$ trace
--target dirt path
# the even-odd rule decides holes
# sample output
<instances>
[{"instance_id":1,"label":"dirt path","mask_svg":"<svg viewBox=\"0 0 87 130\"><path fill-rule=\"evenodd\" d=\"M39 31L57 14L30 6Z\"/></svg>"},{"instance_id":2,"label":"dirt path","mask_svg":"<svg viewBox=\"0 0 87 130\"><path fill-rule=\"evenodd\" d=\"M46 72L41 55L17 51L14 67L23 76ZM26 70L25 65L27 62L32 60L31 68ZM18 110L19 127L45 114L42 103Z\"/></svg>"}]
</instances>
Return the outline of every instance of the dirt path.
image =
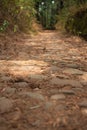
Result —
<instances>
[{"instance_id":1,"label":"dirt path","mask_svg":"<svg viewBox=\"0 0 87 130\"><path fill-rule=\"evenodd\" d=\"M67 36L69 35L59 33L54 31L45 31L40 33L36 36L21 35L12 37L4 36L0 37L0 130L86 130L87 128L87 43L77 37Z\"/></svg>"}]
</instances>

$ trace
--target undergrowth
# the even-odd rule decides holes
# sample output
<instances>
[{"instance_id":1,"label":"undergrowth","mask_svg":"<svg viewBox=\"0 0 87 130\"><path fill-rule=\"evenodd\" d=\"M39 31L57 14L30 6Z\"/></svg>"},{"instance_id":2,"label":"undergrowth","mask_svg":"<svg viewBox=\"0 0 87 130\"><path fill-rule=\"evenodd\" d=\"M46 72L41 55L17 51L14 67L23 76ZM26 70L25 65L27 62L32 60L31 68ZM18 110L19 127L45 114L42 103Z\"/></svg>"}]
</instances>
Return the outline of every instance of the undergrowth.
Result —
<instances>
[{"instance_id":1,"label":"undergrowth","mask_svg":"<svg viewBox=\"0 0 87 130\"><path fill-rule=\"evenodd\" d=\"M58 21L56 25L56 28L59 30L67 31L68 33L80 36L87 37L87 2L83 4L80 3L79 5L75 3L74 3L70 6L66 6L63 8L59 14L57 20L58 18Z\"/></svg>"},{"instance_id":2,"label":"undergrowth","mask_svg":"<svg viewBox=\"0 0 87 130\"><path fill-rule=\"evenodd\" d=\"M26 32L27 31L34 30L33 28L33 24L35 20L35 16L36 12L34 6L34 0L0 0L0 32L5 32L9 30L14 31L12 32L22 31Z\"/></svg>"}]
</instances>

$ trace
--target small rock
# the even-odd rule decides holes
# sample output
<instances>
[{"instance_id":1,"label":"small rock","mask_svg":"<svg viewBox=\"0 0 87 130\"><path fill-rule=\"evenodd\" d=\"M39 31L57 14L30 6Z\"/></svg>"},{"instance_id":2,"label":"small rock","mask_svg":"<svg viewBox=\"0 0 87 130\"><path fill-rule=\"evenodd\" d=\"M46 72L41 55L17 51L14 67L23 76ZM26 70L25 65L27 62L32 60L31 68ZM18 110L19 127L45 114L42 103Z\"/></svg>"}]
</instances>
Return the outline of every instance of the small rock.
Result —
<instances>
[{"instance_id":1,"label":"small rock","mask_svg":"<svg viewBox=\"0 0 87 130\"><path fill-rule=\"evenodd\" d=\"M41 125L41 121L39 120L37 120L33 123L31 124L34 126L39 127Z\"/></svg>"},{"instance_id":2,"label":"small rock","mask_svg":"<svg viewBox=\"0 0 87 130\"><path fill-rule=\"evenodd\" d=\"M59 74L55 77L61 78L59 79L64 79L62 78L67 79L70 77L64 74Z\"/></svg>"},{"instance_id":3,"label":"small rock","mask_svg":"<svg viewBox=\"0 0 87 130\"><path fill-rule=\"evenodd\" d=\"M29 86L28 83L24 82L17 82L19 83L15 83L14 86L23 88L24 87L28 87Z\"/></svg>"},{"instance_id":4,"label":"small rock","mask_svg":"<svg viewBox=\"0 0 87 130\"><path fill-rule=\"evenodd\" d=\"M76 64L72 64L74 63L70 64L65 65L70 68L78 69L79 66Z\"/></svg>"},{"instance_id":5,"label":"small rock","mask_svg":"<svg viewBox=\"0 0 87 130\"><path fill-rule=\"evenodd\" d=\"M33 89L35 90L33 91L39 91L41 90L37 87Z\"/></svg>"},{"instance_id":6,"label":"small rock","mask_svg":"<svg viewBox=\"0 0 87 130\"><path fill-rule=\"evenodd\" d=\"M87 116L87 108L86 110L85 108L81 110L83 114Z\"/></svg>"},{"instance_id":7,"label":"small rock","mask_svg":"<svg viewBox=\"0 0 87 130\"><path fill-rule=\"evenodd\" d=\"M59 104L61 105L57 105L55 108L55 110L59 111L66 110L66 106Z\"/></svg>"},{"instance_id":8,"label":"small rock","mask_svg":"<svg viewBox=\"0 0 87 130\"><path fill-rule=\"evenodd\" d=\"M41 94L33 92L22 92L18 94L21 95L29 97L40 100L44 101L44 96Z\"/></svg>"},{"instance_id":9,"label":"small rock","mask_svg":"<svg viewBox=\"0 0 87 130\"><path fill-rule=\"evenodd\" d=\"M7 76L2 76L1 79L2 81L9 82L11 79L11 77Z\"/></svg>"},{"instance_id":10,"label":"small rock","mask_svg":"<svg viewBox=\"0 0 87 130\"><path fill-rule=\"evenodd\" d=\"M53 104L52 102L46 102L45 105L45 109L48 110L51 108L52 108Z\"/></svg>"},{"instance_id":11,"label":"small rock","mask_svg":"<svg viewBox=\"0 0 87 130\"><path fill-rule=\"evenodd\" d=\"M78 92L83 92L85 91L81 88L80 88L76 87L78 88L73 88L73 91Z\"/></svg>"},{"instance_id":12,"label":"small rock","mask_svg":"<svg viewBox=\"0 0 87 130\"><path fill-rule=\"evenodd\" d=\"M82 80L80 80L80 81L83 86L87 86L87 79L86 81Z\"/></svg>"},{"instance_id":13,"label":"small rock","mask_svg":"<svg viewBox=\"0 0 87 130\"><path fill-rule=\"evenodd\" d=\"M3 113L8 112L12 109L13 105L12 101L10 99L3 97L1 97L0 100L0 113Z\"/></svg>"},{"instance_id":14,"label":"small rock","mask_svg":"<svg viewBox=\"0 0 87 130\"><path fill-rule=\"evenodd\" d=\"M52 95L51 98L53 100L60 100L65 99L65 95L61 94L55 94L57 95Z\"/></svg>"},{"instance_id":15,"label":"small rock","mask_svg":"<svg viewBox=\"0 0 87 130\"><path fill-rule=\"evenodd\" d=\"M57 89L52 89L48 91L51 93L49 94L58 94L59 92L59 90Z\"/></svg>"},{"instance_id":16,"label":"small rock","mask_svg":"<svg viewBox=\"0 0 87 130\"><path fill-rule=\"evenodd\" d=\"M16 88L7 87L6 89L5 87L5 93L10 94L14 94L16 92Z\"/></svg>"},{"instance_id":17,"label":"small rock","mask_svg":"<svg viewBox=\"0 0 87 130\"><path fill-rule=\"evenodd\" d=\"M17 120L21 119L22 112L21 112L20 108L16 108L16 111L14 111L12 119L13 121L17 121Z\"/></svg>"},{"instance_id":18,"label":"small rock","mask_svg":"<svg viewBox=\"0 0 87 130\"><path fill-rule=\"evenodd\" d=\"M76 93L72 90L61 90L58 92L64 93L62 94L67 94L72 95Z\"/></svg>"},{"instance_id":19,"label":"small rock","mask_svg":"<svg viewBox=\"0 0 87 130\"><path fill-rule=\"evenodd\" d=\"M63 86L61 87L69 85L73 87L83 87L79 81L66 79L53 78L50 82L52 82L50 83L54 85Z\"/></svg>"},{"instance_id":20,"label":"small rock","mask_svg":"<svg viewBox=\"0 0 87 130\"><path fill-rule=\"evenodd\" d=\"M42 107L39 105L34 106L30 107L30 109L36 109Z\"/></svg>"},{"instance_id":21,"label":"small rock","mask_svg":"<svg viewBox=\"0 0 87 130\"><path fill-rule=\"evenodd\" d=\"M38 74L36 75L29 75L29 78L34 79L35 79L38 80L36 79L40 80L47 79L47 76L42 75Z\"/></svg>"},{"instance_id":22,"label":"small rock","mask_svg":"<svg viewBox=\"0 0 87 130\"><path fill-rule=\"evenodd\" d=\"M81 106L79 107L87 108L87 100L85 100L83 101L77 105Z\"/></svg>"},{"instance_id":23,"label":"small rock","mask_svg":"<svg viewBox=\"0 0 87 130\"><path fill-rule=\"evenodd\" d=\"M87 72L81 76L82 80L84 80L87 84Z\"/></svg>"},{"instance_id":24,"label":"small rock","mask_svg":"<svg viewBox=\"0 0 87 130\"><path fill-rule=\"evenodd\" d=\"M56 66L51 66L49 70L54 72L59 70L60 69Z\"/></svg>"},{"instance_id":25,"label":"small rock","mask_svg":"<svg viewBox=\"0 0 87 130\"><path fill-rule=\"evenodd\" d=\"M86 72L76 69L70 68L66 69L62 72L65 73L75 75L82 75Z\"/></svg>"}]
</instances>

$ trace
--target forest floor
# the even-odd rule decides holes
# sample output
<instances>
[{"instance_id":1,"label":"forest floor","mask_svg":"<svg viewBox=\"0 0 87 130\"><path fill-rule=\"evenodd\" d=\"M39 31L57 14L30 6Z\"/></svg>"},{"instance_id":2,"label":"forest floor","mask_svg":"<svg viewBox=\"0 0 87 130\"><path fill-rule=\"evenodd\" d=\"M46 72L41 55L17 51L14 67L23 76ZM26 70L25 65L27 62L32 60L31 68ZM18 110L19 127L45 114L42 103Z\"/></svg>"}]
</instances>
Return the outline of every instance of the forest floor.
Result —
<instances>
[{"instance_id":1,"label":"forest floor","mask_svg":"<svg viewBox=\"0 0 87 130\"><path fill-rule=\"evenodd\" d=\"M3 35L0 36L0 130L87 130L87 42L79 38L74 36L70 36L66 34L62 34L58 32L54 31L44 31L34 36L25 35L25 34L5 36Z\"/></svg>"}]
</instances>

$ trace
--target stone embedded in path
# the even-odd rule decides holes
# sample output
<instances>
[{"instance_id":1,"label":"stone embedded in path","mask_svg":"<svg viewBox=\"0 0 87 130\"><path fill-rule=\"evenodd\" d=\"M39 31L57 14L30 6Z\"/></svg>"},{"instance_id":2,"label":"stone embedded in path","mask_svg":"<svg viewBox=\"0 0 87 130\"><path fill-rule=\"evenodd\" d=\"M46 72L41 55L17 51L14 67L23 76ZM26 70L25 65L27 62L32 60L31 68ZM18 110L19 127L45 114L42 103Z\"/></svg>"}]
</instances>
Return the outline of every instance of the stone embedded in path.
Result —
<instances>
[{"instance_id":1,"label":"stone embedded in path","mask_svg":"<svg viewBox=\"0 0 87 130\"><path fill-rule=\"evenodd\" d=\"M49 90L50 94L58 94L59 92L60 91L56 88L51 89Z\"/></svg>"},{"instance_id":2,"label":"stone embedded in path","mask_svg":"<svg viewBox=\"0 0 87 130\"><path fill-rule=\"evenodd\" d=\"M87 99L78 104L80 107L87 108Z\"/></svg>"},{"instance_id":3,"label":"stone embedded in path","mask_svg":"<svg viewBox=\"0 0 87 130\"><path fill-rule=\"evenodd\" d=\"M29 78L39 80L47 79L47 76L42 75L38 74L33 74L35 75L31 74L33 75L29 75Z\"/></svg>"},{"instance_id":4,"label":"stone embedded in path","mask_svg":"<svg viewBox=\"0 0 87 130\"><path fill-rule=\"evenodd\" d=\"M75 88L71 89L75 92L84 92L84 89L82 88L76 87L78 88Z\"/></svg>"},{"instance_id":5,"label":"stone embedded in path","mask_svg":"<svg viewBox=\"0 0 87 130\"><path fill-rule=\"evenodd\" d=\"M84 116L85 114L87 117L87 108L84 108L81 110Z\"/></svg>"},{"instance_id":6,"label":"stone embedded in path","mask_svg":"<svg viewBox=\"0 0 87 130\"><path fill-rule=\"evenodd\" d=\"M44 101L44 96L41 94L34 92L22 92L20 93L19 94L19 95L32 98L35 99Z\"/></svg>"},{"instance_id":7,"label":"stone embedded in path","mask_svg":"<svg viewBox=\"0 0 87 130\"><path fill-rule=\"evenodd\" d=\"M74 63L70 64L66 64L66 67L77 69L78 69L79 66L76 64L72 64Z\"/></svg>"},{"instance_id":8,"label":"stone embedded in path","mask_svg":"<svg viewBox=\"0 0 87 130\"><path fill-rule=\"evenodd\" d=\"M52 83L50 84L57 85L60 87L63 86L61 87L69 85L73 87L82 87L81 83L79 81L66 79L53 78L50 82Z\"/></svg>"},{"instance_id":9,"label":"stone embedded in path","mask_svg":"<svg viewBox=\"0 0 87 130\"><path fill-rule=\"evenodd\" d=\"M20 88L27 87L29 86L27 82L17 82L19 83L14 83L14 88L15 86L18 87L22 87Z\"/></svg>"},{"instance_id":10,"label":"stone embedded in path","mask_svg":"<svg viewBox=\"0 0 87 130\"><path fill-rule=\"evenodd\" d=\"M2 76L1 78L1 82L2 81L8 82L11 81L11 77L7 76Z\"/></svg>"},{"instance_id":11,"label":"stone embedded in path","mask_svg":"<svg viewBox=\"0 0 87 130\"><path fill-rule=\"evenodd\" d=\"M68 79L70 77L64 74L57 74L57 77L63 79L63 78Z\"/></svg>"},{"instance_id":12,"label":"stone embedded in path","mask_svg":"<svg viewBox=\"0 0 87 130\"><path fill-rule=\"evenodd\" d=\"M82 80L85 80L83 81L87 82L87 72L81 76Z\"/></svg>"},{"instance_id":13,"label":"stone embedded in path","mask_svg":"<svg viewBox=\"0 0 87 130\"><path fill-rule=\"evenodd\" d=\"M60 69L56 66L51 66L49 70L53 71L54 72L59 70Z\"/></svg>"},{"instance_id":14,"label":"stone embedded in path","mask_svg":"<svg viewBox=\"0 0 87 130\"><path fill-rule=\"evenodd\" d=\"M7 87L7 89L6 87L4 92L7 94L14 94L16 92L16 88Z\"/></svg>"},{"instance_id":15,"label":"stone embedded in path","mask_svg":"<svg viewBox=\"0 0 87 130\"><path fill-rule=\"evenodd\" d=\"M13 105L12 101L10 99L3 97L1 97L0 100L0 113L3 113L8 112L12 109Z\"/></svg>"},{"instance_id":16,"label":"stone embedded in path","mask_svg":"<svg viewBox=\"0 0 87 130\"><path fill-rule=\"evenodd\" d=\"M47 110L51 109L54 105L53 103L48 101L48 102L45 103L45 109Z\"/></svg>"},{"instance_id":17,"label":"stone embedded in path","mask_svg":"<svg viewBox=\"0 0 87 130\"><path fill-rule=\"evenodd\" d=\"M59 111L63 111L66 110L66 106L64 104L60 104L56 106L55 109L55 110Z\"/></svg>"},{"instance_id":18,"label":"stone embedded in path","mask_svg":"<svg viewBox=\"0 0 87 130\"><path fill-rule=\"evenodd\" d=\"M65 99L65 95L63 94L55 94L57 95L52 95L51 98L53 100L60 100Z\"/></svg>"},{"instance_id":19,"label":"stone embedded in path","mask_svg":"<svg viewBox=\"0 0 87 130\"><path fill-rule=\"evenodd\" d=\"M64 93L62 94L74 95L76 93L72 90L61 90L58 92Z\"/></svg>"},{"instance_id":20,"label":"stone embedded in path","mask_svg":"<svg viewBox=\"0 0 87 130\"><path fill-rule=\"evenodd\" d=\"M80 81L83 86L87 86L87 81L81 80Z\"/></svg>"},{"instance_id":21,"label":"stone embedded in path","mask_svg":"<svg viewBox=\"0 0 87 130\"><path fill-rule=\"evenodd\" d=\"M63 73L74 75L82 75L86 72L80 70L71 68L68 68L64 70Z\"/></svg>"}]
</instances>

